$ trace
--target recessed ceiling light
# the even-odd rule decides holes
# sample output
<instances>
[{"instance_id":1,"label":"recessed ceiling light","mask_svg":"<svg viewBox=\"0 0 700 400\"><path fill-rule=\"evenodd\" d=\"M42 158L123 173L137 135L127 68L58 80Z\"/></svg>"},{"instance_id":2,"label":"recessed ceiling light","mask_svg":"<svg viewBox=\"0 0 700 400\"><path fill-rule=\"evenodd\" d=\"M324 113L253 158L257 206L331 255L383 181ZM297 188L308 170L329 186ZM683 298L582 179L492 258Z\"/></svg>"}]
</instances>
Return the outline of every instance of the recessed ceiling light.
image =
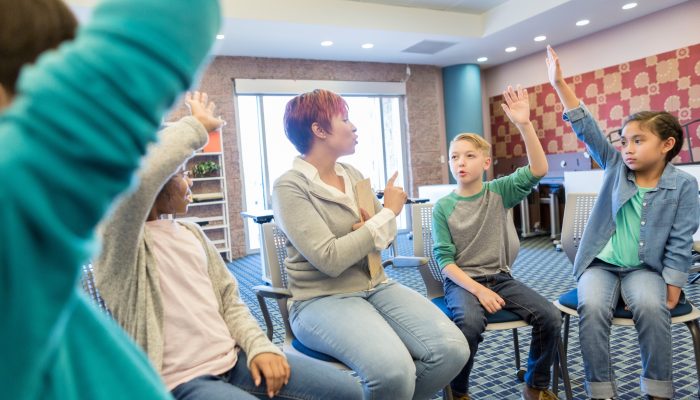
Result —
<instances>
[{"instance_id":1,"label":"recessed ceiling light","mask_svg":"<svg viewBox=\"0 0 700 400\"><path fill-rule=\"evenodd\" d=\"M576 26L584 26L589 24L590 22L589 20L585 19L584 19L576 22Z\"/></svg>"},{"instance_id":2,"label":"recessed ceiling light","mask_svg":"<svg viewBox=\"0 0 700 400\"><path fill-rule=\"evenodd\" d=\"M518 47L512 46L505 48L505 51L509 53L514 52L518 49L516 48Z\"/></svg>"},{"instance_id":3,"label":"recessed ceiling light","mask_svg":"<svg viewBox=\"0 0 700 400\"><path fill-rule=\"evenodd\" d=\"M486 57L479 57L478 59L477 57L477 62L485 62L489 59Z\"/></svg>"},{"instance_id":4,"label":"recessed ceiling light","mask_svg":"<svg viewBox=\"0 0 700 400\"><path fill-rule=\"evenodd\" d=\"M363 43L361 47L364 49L370 49L374 47L374 44L370 43L365 43L364 45Z\"/></svg>"},{"instance_id":5,"label":"recessed ceiling light","mask_svg":"<svg viewBox=\"0 0 700 400\"><path fill-rule=\"evenodd\" d=\"M534 41L539 42L546 40L547 37L544 35L539 35L534 38Z\"/></svg>"},{"instance_id":6,"label":"recessed ceiling light","mask_svg":"<svg viewBox=\"0 0 700 400\"><path fill-rule=\"evenodd\" d=\"M328 47L333 45L333 42L329 40L326 40L321 42L321 46Z\"/></svg>"},{"instance_id":7,"label":"recessed ceiling light","mask_svg":"<svg viewBox=\"0 0 700 400\"><path fill-rule=\"evenodd\" d=\"M633 2L625 4L622 7L623 10L628 10L634 8L638 5L636 2Z\"/></svg>"},{"instance_id":8,"label":"recessed ceiling light","mask_svg":"<svg viewBox=\"0 0 700 400\"><path fill-rule=\"evenodd\" d=\"M226 37L222 34L218 34L217 36L216 34L216 39L221 40L222 40Z\"/></svg>"}]
</instances>

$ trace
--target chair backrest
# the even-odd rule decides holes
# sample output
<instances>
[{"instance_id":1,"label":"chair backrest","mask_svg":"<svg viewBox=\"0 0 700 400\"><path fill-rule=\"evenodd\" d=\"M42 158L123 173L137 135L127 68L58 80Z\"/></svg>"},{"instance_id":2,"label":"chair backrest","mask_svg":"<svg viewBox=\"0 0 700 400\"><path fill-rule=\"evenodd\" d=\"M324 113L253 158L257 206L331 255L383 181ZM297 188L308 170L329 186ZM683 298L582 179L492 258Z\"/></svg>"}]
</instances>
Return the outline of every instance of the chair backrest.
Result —
<instances>
[{"instance_id":1,"label":"chair backrest","mask_svg":"<svg viewBox=\"0 0 700 400\"><path fill-rule=\"evenodd\" d=\"M413 234L414 256L419 257L425 257L429 260L427 268L419 268L426 286L427 296L430 299L444 295L443 283L444 279L439 266L433 256L432 214L433 204L427 203L422 204L414 204L412 208L412 217L413 223L412 228ZM512 210L508 210L506 225L508 240L508 247L506 250L507 265L512 266L517 256L520 246L520 242L513 221Z\"/></svg>"},{"instance_id":2,"label":"chair backrest","mask_svg":"<svg viewBox=\"0 0 700 400\"><path fill-rule=\"evenodd\" d=\"M564 212L561 234L561 245L563 250L571 262L573 263L577 251L588 220L598 195L594 193L571 193L567 195Z\"/></svg>"},{"instance_id":3,"label":"chair backrest","mask_svg":"<svg viewBox=\"0 0 700 400\"><path fill-rule=\"evenodd\" d=\"M271 282L273 287L282 288L287 288L287 275L284 262L287 256L287 251L286 246L287 238L284 232L273 222L270 222L262 224L264 242L263 245L265 254L261 255L266 258L267 266L269 269Z\"/></svg>"},{"instance_id":4,"label":"chair backrest","mask_svg":"<svg viewBox=\"0 0 700 400\"><path fill-rule=\"evenodd\" d=\"M111 316L111 314L99 292L99 291L95 283L94 277L93 268L92 264L84 264L81 269L82 272L80 282L81 286L85 293L89 295L90 298L101 310Z\"/></svg>"},{"instance_id":5,"label":"chair backrest","mask_svg":"<svg viewBox=\"0 0 700 400\"><path fill-rule=\"evenodd\" d=\"M283 231L273 222L262 224L261 229L263 229L263 244L264 254L260 255L265 258L271 282L272 287L279 288L287 288L287 274L284 262L287 256L286 244L288 239ZM287 307L287 299L278 300L279 309L285 325L285 330L287 338L291 338L292 336Z\"/></svg>"}]
</instances>

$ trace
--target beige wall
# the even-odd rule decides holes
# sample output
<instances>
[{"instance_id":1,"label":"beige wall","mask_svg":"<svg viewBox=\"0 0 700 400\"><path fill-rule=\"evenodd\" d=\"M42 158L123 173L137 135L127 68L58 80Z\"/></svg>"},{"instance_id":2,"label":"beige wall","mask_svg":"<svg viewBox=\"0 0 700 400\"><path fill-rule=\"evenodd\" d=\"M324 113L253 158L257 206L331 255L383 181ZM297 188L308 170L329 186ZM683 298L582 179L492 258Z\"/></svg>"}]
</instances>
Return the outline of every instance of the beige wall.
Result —
<instances>
[{"instance_id":1,"label":"beige wall","mask_svg":"<svg viewBox=\"0 0 700 400\"><path fill-rule=\"evenodd\" d=\"M242 57L216 57L203 75L198 90L206 91L217 105L219 112L228 123L224 130L223 144L226 161L226 170L231 233L232 258L237 258L245 255L245 235L240 214L243 206L242 177L240 167L241 162L234 97L233 79L288 79L395 82L406 80L406 115L409 170L407 174L409 195L416 195L418 185L446 183L447 177L446 165L440 162L440 156L444 154L445 136L442 79L441 69L433 66L411 65L409 76L405 64L390 64L254 58ZM177 118L182 112L177 110L169 119Z\"/></svg>"},{"instance_id":2,"label":"beige wall","mask_svg":"<svg viewBox=\"0 0 700 400\"><path fill-rule=\"evenodd\" d=\"M560 57L565 75L572 76L692 45L700 43L700 31L697 27L700 14L700 1L693 0L643 17L571 42L554 46ZM520 84L525 88L548 82L547 73L544 60L545 56L543 44L543 51L484 71L486 86L483 96L487 99L500 94L508 84Z\"/></svg>"},{"instance_id":3,"label":"beige wall","mask_svg":"<svg viewBox=\"0 0 700 400\"><path fill-rule=\"evenodd\" d=\"M409 194L416 195L418 185L446 183L448 178L447 165L440 162L440 156L446 155L442 78L441 69L437 67L410 65L411 74L407 77L405 64L390 64L234 57L217 57L202 76L200 89L208 92L219 106L221 114L228 124L224 132L224 145L231 230L232 256L236 258L245 255L245 239L241 214L243 198L236 116L233 93L233 79L286 79L396 82L406 80L406 99L409 171L407 177L409 184ZM700 12L700 1L691 1L680 5L557 47L569 76L700 42L700 30L692 29L696 24L695 18ZM482 92L485 101L497 94L509 83L520 83L527 87L547 81L546 72L543 66L543 55L537 54L484 71ZM489 118L484 118L486 134L490 133ZM488 113L488 108L484 106L484 113ZM183 113L179 110L173 117Z\"/></svg>"}]
</instances>

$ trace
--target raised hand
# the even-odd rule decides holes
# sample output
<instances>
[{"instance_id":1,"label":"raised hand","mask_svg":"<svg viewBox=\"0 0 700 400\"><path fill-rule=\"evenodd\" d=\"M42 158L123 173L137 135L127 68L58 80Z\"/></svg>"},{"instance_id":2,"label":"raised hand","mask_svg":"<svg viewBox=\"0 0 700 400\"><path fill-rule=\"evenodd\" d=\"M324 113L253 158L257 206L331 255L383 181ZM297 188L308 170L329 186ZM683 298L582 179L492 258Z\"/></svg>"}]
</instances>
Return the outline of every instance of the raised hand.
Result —
<instances>
[{"instance_id":1,"label":"raised hand","mask_svg":"<svg viewBox=\"0 0 700 400\"><path fill-rule=\"evenodd\" d=\"M396 171L389 180L384 190L384 207L391 209L397 217L401 212L405 204L407 199L407 195L404 191L402 187L394 186L394 183L398 175L398 171Z\"/></svg>"},{"instance_id":2,"label":"raised hand","mask_svg":"<svg viewBox=\"0 0 700 400\"><path fill-rule=\"evenodd\" d=\"M250 373L257 388L262 382L262 378L264 375L268 398L272 398L278 393L282 386L288 383L291 372L290 368L285 358L277 354L271 353L260 353L251 360L250 367Z\"/></svg>"},{"instance_id":3,"label":"raised hand","mask_svg":"<svg viewBox=\"0 0 700 400\"><path fill-rule=\"evenodd\" d=\"M214 116L215 107L216 107L214 102L209 102L207 93L196 91L194 92L187 92L185 100L185 103L191 113L205 128L209 132L216 130L226 123L220 118Z\"/></svg>"},{"instance_id":4,"label":"raised hand","mask_svg":"<svg viewBox=\"0 0 700 400\"><path fill-rule=\"evenodd\" d=\"M579 106L580 102L573 90L568 86L563 77L559 59L557 54L551 46L547 46L547 53L546 62L548 70L548 77L551 84L557 93L564 107L565 111L571 110Z\"/></svg>"},{"instance_id":5,"label":"raised hand","mask_svg":"<svg viewBox=\"0 0 700 400\"><path fill-rule=\"evenodd\" d=\"M556 53L552 47L548 45L547 48L547 52L546 63L548 71L548 78L552 86L557 86L564 82L563 75L560 64L559 59Z\"/></svg>"},{"instance_id":6,"label":"raised hand","mask_svg":"<svg viewBox=\"0 0 700 400\"><path fill-rule=\"evenodd\" d=\"M512 86L508 86L506 91L503 92L503 96L506 103L505 104L501 103L502 108L510 120L517 125L529 123L530 110L529 99L526 89L522 89L518 84L515 91Z\"/></svg>"}]
</instances>

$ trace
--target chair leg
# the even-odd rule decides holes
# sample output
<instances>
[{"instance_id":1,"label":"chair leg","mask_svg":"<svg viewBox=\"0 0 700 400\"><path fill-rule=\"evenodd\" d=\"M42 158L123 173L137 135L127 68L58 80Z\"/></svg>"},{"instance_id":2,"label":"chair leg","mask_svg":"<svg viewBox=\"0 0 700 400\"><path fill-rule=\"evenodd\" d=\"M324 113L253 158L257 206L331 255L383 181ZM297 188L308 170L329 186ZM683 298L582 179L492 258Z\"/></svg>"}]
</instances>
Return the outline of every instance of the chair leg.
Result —
<instances>
[{"instance_id":1,"label":"chair leg","mask_svg":"<svg viewBox=\"0 0 700 400\"><path fill-rule=\"evenodd\" d=\"M273 326L267 306L265 298L259 294L256 295L260 308L263 315L266 326L268 340L272 341L273 337Z\"/></svg>"},{"instance_id":2,"label":"chair leg","mask_svg":"<svg viewBox=\"0 0 700 400\"><path fill-rule=\"evenodd\" d=\"M556 365L554 366L552 387L555 394L558 394L559 373L561 372L567 400L573 398L570 379L568 372L568 345L570 321L570 314L562 313L564 320L563 329L564 327L563 338L558 341L558 347Z\"/></svg>"},{"instance_id":3,"label":"chair leg","mask_svg":"<svg viewBox=\"0 0 700 400\"><path fill-rule=\"evenodd\" d=\"M514 354L516 370L516 375L517 379L521 382L525 382L525 369L521 368L521 363L519 347L519 338L517 328L512 329L513 340L514 346Z\"/></svg>"},{"instance_id":4,"label":"chair leg","mask_svg":"<svg viewBox=\"0 0 700 400\"><path fill-rule=\"evenodd\" d=\"M517 329L512 329L513 340L514 344L514 353L516 368L518 371L520 368L521 362L520 358L519 347L519 339L517 331Z\"/></svg>"},{"instance_id":5,"label":"chair leg","mask_svg":"<svg viewBox=\"0 0 700 400\"><path fill-rule=\"evenodd\" d=\"M560 364L559 357L558 354L552 366L552 391L558 398L559 390L559 376L560 370L559 366Z\"/></svg>"},{"instance_id":6,"label":"chair leg","mask_svg":"<svg viewBox=\"0 0 700 400\"><path fill-rule=\"evenodd\" d=\"M700 272L699 272L690 280L689 284L693 284L699 280L700 278Z\"/></svg>"},{"instance_id":7,"label":"chair leg","mask_svg":"<svg viewBox=\"0 0 700 400\"><path fill-rule=\"evenodd\" d=\"M564 352L566 354L568 354L569 328L570 328L570 315L568 314L562 313L564 317L564 334L563 338Z\"/></svg>"},{"instance_id":8,"label":"chair leg","mask_svg":"<svg viewBox=\"0 0 700 400\"><path fill-rule=\"evenodd\" d=\"M698 395L700 398L700 324L697 319L695 320L685 322L690 332L692 337L695 357L696 372L698 379Z\"/></svg>"},{"instance_id":9,"label":"chair leg","mask_svg":"<svg viewBox=\"0 0 700 400\"><path fill-rule=\"evenodd\" d=\"M568 363L566 351L563 343L560 338L558 341L557 357L557 365L554 369L560 369L564 386L566 398L568 400L573 400L573 395L571 385L570 377L568 371Z\"/></svg>"},{"instance_id":10,"label":"chair leg","mask_svg":"<svg viewBox=\"0 0 700 400\"><path fill-rule=\"evenodd\" d=\"M449 384L443 388L443 400L453 400L453 395L451 390L451 386Z\"/></svg>"}]
</instances>

